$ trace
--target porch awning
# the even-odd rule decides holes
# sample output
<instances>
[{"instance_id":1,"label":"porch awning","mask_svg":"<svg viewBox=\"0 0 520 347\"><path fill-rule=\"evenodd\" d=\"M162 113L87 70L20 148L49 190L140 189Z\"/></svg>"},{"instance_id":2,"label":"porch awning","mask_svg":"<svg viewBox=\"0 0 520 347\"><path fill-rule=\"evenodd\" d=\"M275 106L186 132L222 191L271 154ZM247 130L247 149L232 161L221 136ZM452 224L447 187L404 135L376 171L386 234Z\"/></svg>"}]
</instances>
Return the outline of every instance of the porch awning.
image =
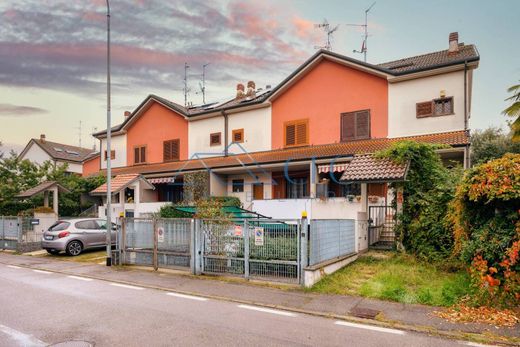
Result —
<instances>
[{"instance_id":1,"label":"porch awning","mask_svg":"<svg viewBox=\"0 0 520 347\"><path fill-rule=\"evenodd\" d=\"M349 163L335 163L337 164L332 164L332 171L335 172L344 172ZM319 165L318 168L318 173L329 173L331 170L331 164L326 164L324 165Z\"/></svg>"},{"instance_id":2,"label":"porch awning","mask_svg":"<svg viewBox=\"0 0 520 347\"><path fill-rule=\"evenodd\" d=\"M147 181L153 184L163 184L174 183L175 181L175 177L162 177L158 178L148 178Z\"/></svg>"},{"instance_id":3,"label":"porch awning","mask_svg":"<svg viewBox=\"0 0 520 347\"><path fill-rule=\"evenodd\" d=\"M360 182L373 183L399 181L404 181L408 172L409 162L402 164L396 163L390 159L382 158L378 158L370 154L363 155L356 155L352 161L347 166L340 180L350 182Z\"/></svg>"}]
</instances>

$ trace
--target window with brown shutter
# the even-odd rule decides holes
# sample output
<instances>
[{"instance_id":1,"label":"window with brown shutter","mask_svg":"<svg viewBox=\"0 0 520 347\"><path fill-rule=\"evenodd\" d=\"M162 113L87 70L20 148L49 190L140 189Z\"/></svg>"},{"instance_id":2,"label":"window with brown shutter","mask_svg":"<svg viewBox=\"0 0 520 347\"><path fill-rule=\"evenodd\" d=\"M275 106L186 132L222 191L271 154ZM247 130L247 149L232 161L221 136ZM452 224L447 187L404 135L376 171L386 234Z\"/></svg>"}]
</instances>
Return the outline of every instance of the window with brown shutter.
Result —
<instances>
[{"instance_id":1,"label":"window with brown shutter","mask_svg":"<svg viewBox=\"0 0 520 347\"><path fill-rule=\"evenodd\" d=\"M239 143L243 143L244 141L244 129L234 129L233 131L232 129L232 134L233 142Z\"/></svg>"},{"instance_id":2,"label":"window with brown shutter","mask_svg":"<svg viewBox=\"0 0 520 347\"><path fill-rule=\"evenodd\" d=\"M210 134L210 146L214 146L222 144L221 143L221 134L219 131L218 133L214 133Z\"/></svg>"},{"instance_id":3,"label":"window with brown shutter","mask_svg":"<svg viewBox=\"0 0 520 347\"><path fill-rule=\"evenodd\" d=\"M146 146L138 146L134 147L134 164L139 164L146 163Z\"/></svg>"},{"instance_id":4,"label":"window with brown shutter","mask_svg":"<svg viewBox=\"0 0 520 347\"><path fill-rule=\"evenodd\" d=\"M431 101L427 102L421 102L416 104L416 117L419 118L431 116L433 114L432 107L433 106Z\"/></svg>"},{"instance_id":5,"label":"window with brown shutter","mask_svg":"<svg viewBox=\"0 0 520 347\"><path fill-rule=\"evenodd\" d=\"M111 150L111 160L115 160L115 150ZM104 154L104 159L106 162L108 155L107 157L107 152L105 149Z\"/></svg>"},{"instance_id":6,"label":"window with brown shutter","mask_svg":"<svg viewBox=\"0 0 520 347\"><path fill-rule=\"evenodd\" d=\"M180 142L179 138L174 140L163 141L163 161L175 161L179 160L180 152Z\"/></svg>"},{"instance_id":7,"label":"window with brown shutter","mask_svg":"<svg viewBox=\"0 0 520 347\"><path fill-rule=\"evenodd\" d=\"M362 110L360 111L350 112L341 114L340 131L341 141L348 141L364 139L370 139L370 110Z\"/></svg>"},{"instance_id":8,"label":"window with brown shutter","mask_svg":"<svg viewBox=\"0 0 520 347\"><path fill-rule=\"evenodd\" d=\"M286 147L306 145L310 144L309 143L309 132L308 119L301 120L289 121L284 123L284 142Z\"/></svg>"}]
</instances>

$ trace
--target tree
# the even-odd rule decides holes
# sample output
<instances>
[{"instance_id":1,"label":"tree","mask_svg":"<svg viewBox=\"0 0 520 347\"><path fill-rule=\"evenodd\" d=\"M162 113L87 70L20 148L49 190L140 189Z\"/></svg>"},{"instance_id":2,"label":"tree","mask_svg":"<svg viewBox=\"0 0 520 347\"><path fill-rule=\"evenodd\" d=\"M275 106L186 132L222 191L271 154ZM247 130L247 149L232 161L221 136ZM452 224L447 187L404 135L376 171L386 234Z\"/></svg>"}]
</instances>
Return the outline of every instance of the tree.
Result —
<instances>
[{"instance_id":1,"label":"tree","mask_svg":"<svg viewBox=\"0 0 520 347\"><path fill-rule=\"evenodd\" d=\"M507 153L520 153L520 143L512 143L512 133L506 134L501 128L490 127L484 130L476 130L471 137L471 160L474 166L501 157Z\"/></svg>"},{"instance_id":2,"label":"tree","mask_svg":"<svg viewBox=\"0 0 520 347\"><path fill-rule=\"evenodd\" d=\"M511 125L512 130L513 134L512 138L513 142L520 142L520 84L509 87L508 89L508 93L512 93L514 94L505 100L508 101L512 101L511 105L503 111L503 115L504 114L511 117L516 117L516 118Z\"/></svg>"}]
</instances>

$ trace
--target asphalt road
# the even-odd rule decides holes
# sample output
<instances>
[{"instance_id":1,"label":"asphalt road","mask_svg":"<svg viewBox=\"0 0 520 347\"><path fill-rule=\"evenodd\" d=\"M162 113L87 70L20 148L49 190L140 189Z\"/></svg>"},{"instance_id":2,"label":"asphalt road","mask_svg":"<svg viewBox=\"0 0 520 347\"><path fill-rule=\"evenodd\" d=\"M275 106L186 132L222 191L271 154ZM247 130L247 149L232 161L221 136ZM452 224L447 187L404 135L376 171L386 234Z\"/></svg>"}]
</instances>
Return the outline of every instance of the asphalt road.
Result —
<instances>
[{"instance_id":1,"label":"asphalt road","mask_svg":"<svg viewBox=\"0 0 520 347\"><path fill-rule=\"evenodd\" d=\"M420 334L365 325L354 325L350 323L312 316L190 296L139 287L127 286L114 283L0 264L0 346L45 346L67 341L87 341L96 346L411 346L452 346L475 345Z\"/></svg>"}]
</instances>

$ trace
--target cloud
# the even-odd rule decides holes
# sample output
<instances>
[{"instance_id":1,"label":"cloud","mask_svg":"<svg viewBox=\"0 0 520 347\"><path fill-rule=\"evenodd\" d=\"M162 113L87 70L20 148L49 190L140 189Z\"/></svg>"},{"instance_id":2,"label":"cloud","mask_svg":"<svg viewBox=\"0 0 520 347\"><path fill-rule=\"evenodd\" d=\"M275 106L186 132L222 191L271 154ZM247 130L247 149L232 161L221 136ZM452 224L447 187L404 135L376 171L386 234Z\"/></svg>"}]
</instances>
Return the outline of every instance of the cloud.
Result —
<instances>
[{"instance_id":1,"label":"cloud","mask_svg":"<svg viewBox=\"0 0 520 347\"><path fill-rule=\"evenodd\" d=\"M236 82L252 79L267 84L275 84L313 53L317 37L309 21L274 2L246 3L238 0L209 2L202 0L193 0L189 2L121 0L111 4L112 69L115 92L129 93L137 90L182 90L184 61L190 64L190 74L197 74L204 63L211 63L206 79L209 86L227 86L232 91ZM27 0L22 2L13 1L10 5L0 5L0 18L3 22L0 31L0 84L10 86L26 86L71 91L96 97L105 94L106 64L106 16L105 1L58 0L54 1ZM193 83L197 83L197 77L192 77Z\"/></svg>"},{"instance_id":2,"label":"cloud","mask_svg":"<svg viewBox=\"0 0 520 347\"><path fill-rule=\"evenodd\" d=\"M15 105L11 104L1 103L0 106L0 117L8 117L31 116L49 113L48 110L36 107L29 106Z\"/></svg>"}]
</instances>

